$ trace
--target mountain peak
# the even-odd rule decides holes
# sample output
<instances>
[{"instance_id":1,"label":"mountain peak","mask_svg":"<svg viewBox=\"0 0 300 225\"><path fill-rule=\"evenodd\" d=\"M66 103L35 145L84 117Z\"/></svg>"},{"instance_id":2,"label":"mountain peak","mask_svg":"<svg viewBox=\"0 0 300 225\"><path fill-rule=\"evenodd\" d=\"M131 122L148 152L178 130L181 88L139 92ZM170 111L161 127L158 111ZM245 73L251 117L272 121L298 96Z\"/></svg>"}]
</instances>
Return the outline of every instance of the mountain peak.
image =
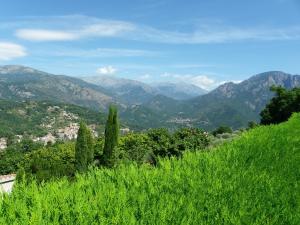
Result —
<instances>
[{"instance_id":1,"label":"mountain peak","mask_svg":"<svg viewBox=\"0 0 300 225\"><path fill-rule=\"evenodd\" d=\"M4 74L19 73L40 73L42 72L32 68L19 65L3 65L5 66L0 66L0 74Z\"/></svg>"}]
</instances>

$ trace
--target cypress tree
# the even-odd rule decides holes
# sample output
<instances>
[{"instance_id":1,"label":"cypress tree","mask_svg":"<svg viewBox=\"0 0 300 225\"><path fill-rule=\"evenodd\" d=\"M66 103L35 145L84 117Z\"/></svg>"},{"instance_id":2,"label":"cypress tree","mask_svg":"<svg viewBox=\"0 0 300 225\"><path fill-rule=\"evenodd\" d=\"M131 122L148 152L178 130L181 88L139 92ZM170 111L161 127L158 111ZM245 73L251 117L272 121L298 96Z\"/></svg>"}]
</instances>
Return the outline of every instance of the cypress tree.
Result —
<instances>
[{"instance_id":1,"label":"cypress tree","mask_svg":"<svg viewBox=\"0 0 300 225\"><path fill-rule=\"evenodd\" d=\"M87 135L87 129L86 125L82 122L80 123L80 127L78 131L77 139L75 149L75 167L77 171L82 172L86 171L87 167L87 154L89 150L88 148Z\"/></svg>"},{"instance_id":2,"label":"cypress tree","mask_svg":"<svg viewBox=\"0 0 300 225\"><path fill-rule=\"evenodd\" d=\"M87 156L87 163L89 166L89 164L93 163L94 159L94 142L91 130L88 127L86 130L86 136L88 149Z\"/></svg>"},{"instance_id":3,"label":"cypress tree","mask_svg":"<svg viewBox=\"0 0 300 225\"><path fill-rule=\"evenodd\" d=\"M20 167L17 172L16 179L17 182L21 182L25 180L25 172L24 167Z\"/></svg>"},{"instance_id":4,"label":"cypress tree","mask_svg":"<svg viewBox=\"0 0 300 225\"><path fill-rule=\"evenodd\" d=\"M118 144L119 132L119 126L117 108L113 106L109 106L109 113L105 129L105 141L104 145L103 156L104 164L107 166L112 167L115 163L115 150Z\"/></svg>"}]
</instances>

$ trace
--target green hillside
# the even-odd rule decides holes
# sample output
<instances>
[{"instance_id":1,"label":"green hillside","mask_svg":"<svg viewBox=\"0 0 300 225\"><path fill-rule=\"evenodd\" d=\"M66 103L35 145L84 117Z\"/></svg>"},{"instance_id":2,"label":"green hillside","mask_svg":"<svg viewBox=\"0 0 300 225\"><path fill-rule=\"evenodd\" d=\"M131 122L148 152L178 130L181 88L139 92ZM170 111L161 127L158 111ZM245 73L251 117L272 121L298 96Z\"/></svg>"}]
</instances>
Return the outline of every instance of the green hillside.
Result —
<instances>
[{"instance_id":1,"label":"green hillside","mask_svg":"<svg viewBox=\"0 0 300 225\"><path fill-rule=\"evenodd\" d=\"M99 123L104 124L105 118L105 114L93 110L78 106L69 104L46 101L23 101L1 100L0 98L0 137L8 137L14 135L25 135L23 134L38 136L43 136L49 132L53 132L68 125L72 122L79 122L81 119L85 121L89 124L97 124Z\"/></svg>"},{"instance_id":2,"label":"green hillside","mask_svg":"<svg viewBox=\"0 0 300 225\"><path fill-rule=\"evenodd\" d=\"M19 184L10 196L5 196L0 203L0 224L126 224L270 224L300 224L300 114L295 114L288 122L279 125L258 127L242 135L239 139L206 152L187 153L181 160L174 159L161 161L157 168L146 166L124 166L114 170L104 169L91 170L87 175L79 175L74 183L66 180L43 184L39 186L34 183L30 184Z\"/></svg>"}]
</instances>

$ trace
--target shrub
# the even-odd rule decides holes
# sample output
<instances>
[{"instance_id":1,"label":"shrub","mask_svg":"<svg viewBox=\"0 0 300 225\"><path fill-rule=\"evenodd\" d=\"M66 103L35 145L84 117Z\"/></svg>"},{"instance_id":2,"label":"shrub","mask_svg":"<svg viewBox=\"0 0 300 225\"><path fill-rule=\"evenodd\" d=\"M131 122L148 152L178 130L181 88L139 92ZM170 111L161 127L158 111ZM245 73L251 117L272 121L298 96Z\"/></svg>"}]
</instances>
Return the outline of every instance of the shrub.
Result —
<instances>
[{"instance_id":1,"label":"shrub","mask_svg":"<svg viewBox=\"0 0 300 225\"><path fill-rule=\"evenodd\" d=\"M299 203L300 195L299 183L300 171L299 165L300 155L299 139L300 121L300 114L292 117L289 122L274 126L262 126L246 132L238 139L232 142L219 146L211 151L201 152L188 152L179 159L174 158L160 160L160 167L152 168L145 166L127 165L112 169L105 168L92 170L85 174L79 174L73 183L65 179L40 185L34 183L17 185L11 194L0 197L0 224L168 224L289 224L298 225L300 220L300 207Z\"/></svg>"},{"instance_id":2,"label":"shrub","mask_svg":"<svg viewBox=\"0 0 300 225\"><path fill-rule=\"evenodd\" d=\"M215 137L217 134L229 133L232 133L232 129L230 127L226 126L220 126L220 127L213 131L212 133Z\"/></svg>"},{"instance_id":3,"label":"shrub","mask_svg":"<svg viewBox=\"0 0 300 225\"><path fill-rule=\"evenodd\" d=\"M271 101L267 105L264 110L260 113L261 117L261 124L265 125L270 124L275 124L283 122L288 120L288 119L292 114L294 112L300 112L300 88L295 88L291 90L287 90L281 87L276 87L274 86L269 89L274 92L275 92L275 97L271 99Z\"/></svg>"},{"instance_id":4,"label":"shrub","mask_svg":"<svg viewBox=\"0 0 300 225\"><path fill-rule=\"evenodd\" d=\"M66 176L70 177L74 176L75 172L75 144L71 142L68 143L55 145L48 147L44 147L38 150L32 152L26 155L24 159L20 164L20 168L24 168L27 179L35 178L38 182L47 181L52 179L59 178Z\"/></svg>"}]
</instances>

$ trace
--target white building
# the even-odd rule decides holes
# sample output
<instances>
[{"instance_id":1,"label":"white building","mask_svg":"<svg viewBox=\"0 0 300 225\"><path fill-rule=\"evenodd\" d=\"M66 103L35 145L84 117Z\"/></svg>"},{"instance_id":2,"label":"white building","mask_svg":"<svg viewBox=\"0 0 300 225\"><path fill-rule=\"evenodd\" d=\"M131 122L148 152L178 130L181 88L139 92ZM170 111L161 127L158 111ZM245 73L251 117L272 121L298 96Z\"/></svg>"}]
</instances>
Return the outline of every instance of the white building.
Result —
<instances>
[{"instance_id":1,"label":"white building","mask_svg":"<svg viewBox=\"0 0 300 225\"><path fill-rule=\"evenodd\" d=\"M0 176L0 194L1 192L10 193L12 191L13 185L15 181L16 175L17 174L8 174L10 175L6 175Z\"/></svg>"},{"instance_id":2,"label":"white building","mask_svg":"<svg viewBox=\"0 0 300 225\"><path fill-rule=\"evenodd\" d=\"M7 142L6 138L0 138L0 151L3 150L5 150L7 147Z\"/></svg>"},{"instance_id":3,"label":"white building","mask_svg":"<svg viewBox=\"0 0 300 225\"><path fill-rule=\"evenodd\" d=\"M45 145L47 145L49 142L54 143L56 142L56 138L50 133L49 132L46 136L34 138L33 141L36 142L40 142L44 144Z\"/></svg>"}]
</instances>

